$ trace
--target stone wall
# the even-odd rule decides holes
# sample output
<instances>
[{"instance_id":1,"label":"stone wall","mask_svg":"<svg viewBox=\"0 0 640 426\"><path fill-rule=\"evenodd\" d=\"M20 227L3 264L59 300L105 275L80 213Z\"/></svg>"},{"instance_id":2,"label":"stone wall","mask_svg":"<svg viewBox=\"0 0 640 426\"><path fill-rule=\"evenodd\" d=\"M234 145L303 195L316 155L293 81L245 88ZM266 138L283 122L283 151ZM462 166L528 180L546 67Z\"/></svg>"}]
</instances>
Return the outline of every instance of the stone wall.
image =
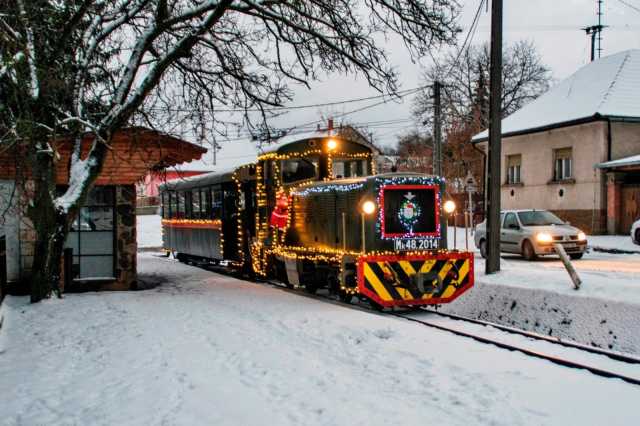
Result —
<instances>
[{"instance_id":1,"label":"stone wall","mask_svg":"<svg viewBox=\"0 0 640 426\"><path fill-rule=\"evenodd\" d=\"M111 283L104 283L100 288L106 290L128 290L137 288L137 240L136 217L136 190L135 185L116 186L116 268L115 273L116 281Z\"/></svg>"}]
</instances>

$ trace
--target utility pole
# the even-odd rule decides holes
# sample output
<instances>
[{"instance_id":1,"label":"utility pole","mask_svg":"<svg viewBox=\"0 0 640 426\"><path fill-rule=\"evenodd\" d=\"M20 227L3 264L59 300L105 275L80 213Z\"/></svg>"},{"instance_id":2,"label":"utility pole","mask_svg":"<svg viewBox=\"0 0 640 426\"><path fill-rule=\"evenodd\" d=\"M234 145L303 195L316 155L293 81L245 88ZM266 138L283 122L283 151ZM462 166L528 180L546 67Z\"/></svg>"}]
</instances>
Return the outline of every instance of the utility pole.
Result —
<instances>
[{"instance_id":1,"label":"utility pole","mask_svg":"<svg viewBox=\"0 0 640 426\"><path fill-rule=\"evenodd\" d=\"M437 79L433 84L434 94L434 124L433 128L434 144L433 173L435 175L441 177L443 176L442 165L442 146L441 123L441 89L442 85ZM440 248L446 249L448 246L448 236L447 238L448 225L445 220L445 226L442 227ZM445 217L442 207L444 203L441 203L440 218Z\"/></svg>"},{"instance_id":2,"label":"utility pole","mask_svg":"<svg viewBox=\"0 0 640 426\"><path fill-rule=\"evenodd\" d=\"M438 176L442 176L442 147L441 124L441 90L442 84L436 80L433 85L434 95L434 130L433 128L434 144L433 173Z\"/></svg>"},{"instance_id":3,"label":"utility pole","mask_svg":"<svg viewBox=\"0 0 640 426\"><path fill-rule=\"evenodd\" d=\"M501 85L502 75L502 40L503 0L492 0L490 63L490 112L489 135L489 154L487 180L487 257L485 270L488 275L500 271L500 213L501 205L500 201L501 192L500 188L501 176L501 105L502 89Z\"/></svg>"}]
</instances>

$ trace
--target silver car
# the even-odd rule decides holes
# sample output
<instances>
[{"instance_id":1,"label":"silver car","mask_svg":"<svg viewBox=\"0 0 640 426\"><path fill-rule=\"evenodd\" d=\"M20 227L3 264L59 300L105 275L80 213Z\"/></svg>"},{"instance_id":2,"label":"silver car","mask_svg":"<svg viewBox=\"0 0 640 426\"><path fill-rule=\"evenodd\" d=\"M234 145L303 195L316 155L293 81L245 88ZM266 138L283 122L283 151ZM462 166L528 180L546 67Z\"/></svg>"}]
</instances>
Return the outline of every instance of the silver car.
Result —
<instances>
[{"instance_id":1,"label":"silver car","mask_svg":"<svg viewBox=\"0 0 640 426\"><path fill-rule=\"evenodd\" d=\"M560 243L572 259L580 259L586 250L587 242L585 233L563 221L552 213L545 210L508 210L502 212L500 218L500 240L501 252L520 254L528 260L535 260L538 256L556 254L553 243ZM487 251L486 220L477 225L474 237L476 246L480 249L481 257L486 258Z\"/></svg>"}]
</instances>

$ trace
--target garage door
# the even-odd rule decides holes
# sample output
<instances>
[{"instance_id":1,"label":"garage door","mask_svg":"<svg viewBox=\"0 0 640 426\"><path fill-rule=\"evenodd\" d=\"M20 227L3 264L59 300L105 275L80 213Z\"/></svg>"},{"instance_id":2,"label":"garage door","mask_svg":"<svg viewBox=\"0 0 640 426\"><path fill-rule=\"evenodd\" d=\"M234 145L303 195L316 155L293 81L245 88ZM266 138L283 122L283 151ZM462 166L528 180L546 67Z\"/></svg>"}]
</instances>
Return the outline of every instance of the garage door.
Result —
<instances>
[{"instance_id":1,"label":"garage door","mask_svg":"<svg viewBox=\"0 0 640 426\"><path fill-rule=\"evenodd\" d=\"M618 231L625 234L629 232L633 222L640 219L640 185L635 184L633 185L622 185L621 197L622 199L621 211L622 215L620 223L620 227Z\"/></svg>"}]
</instances>

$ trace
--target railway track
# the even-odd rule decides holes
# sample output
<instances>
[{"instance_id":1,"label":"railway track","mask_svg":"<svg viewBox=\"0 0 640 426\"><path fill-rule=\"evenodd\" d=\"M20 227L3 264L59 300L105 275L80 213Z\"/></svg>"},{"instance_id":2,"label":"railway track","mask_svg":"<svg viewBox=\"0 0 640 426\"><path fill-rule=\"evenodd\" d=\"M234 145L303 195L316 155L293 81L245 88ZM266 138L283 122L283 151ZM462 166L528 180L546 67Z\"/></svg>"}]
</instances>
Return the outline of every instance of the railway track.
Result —
<instances>
[{"instance_id":1,"label":"railway track","mask_svg":"<svg viewBox=\"0 0 640 426\"><path fill-rule=\"evenodd\" d=\"M605 357L622 365L640 365L640 358L560 339L510 327L495 323L439 312L429 308L409 309L402 311L393 311L381 313L362 303L354 304L346 304L328 295L306 293L302 291L289 288L282 283L270 280L258 282L289 293L334 304L343 307L383 315L390 315L407 321L416 323L507 350L520 352L528 356L546 360L555 364L570 368L585 370L602 377L621 380L636 385L640 385L640 367L637 377L617 372L595 365L570 359L535 349L528 348L524 345L515 344L488 337L486 333L474 333L464 330L460 327L456 327L456 323L464 323L493 328L506 333L518 335L526 338L544 342L601 357ZM427 314L448 319L453 325L444 324L416 317L416 314ZM223 272L218 268L206 268L218 273Z\"/></svg>"}]
</instances>

